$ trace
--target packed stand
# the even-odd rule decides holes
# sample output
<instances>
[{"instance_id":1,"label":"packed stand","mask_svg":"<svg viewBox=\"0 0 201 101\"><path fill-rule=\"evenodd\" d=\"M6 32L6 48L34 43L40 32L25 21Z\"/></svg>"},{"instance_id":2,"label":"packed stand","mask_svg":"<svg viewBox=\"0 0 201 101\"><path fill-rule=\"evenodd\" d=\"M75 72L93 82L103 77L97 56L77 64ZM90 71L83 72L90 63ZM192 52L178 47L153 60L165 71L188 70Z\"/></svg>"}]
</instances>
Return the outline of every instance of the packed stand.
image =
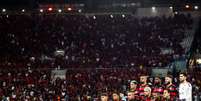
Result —
<instances>
[{"instance_id":1,"label":"packed stand","mask_svg":"<svg viewBox=\"0 0 201 101\"><path fill-rule=\"evenodd\" d=\"M179 14L172 17L150 17L138 18L131 14L123 15L119 14L113 15L83 15L47 14L33 14L11 15L2 14L0 17L0 30L1 36L0 45L1 65L13 65L13 67L21 67L17 65L25 65L32 56L38 64L44 63L43 60L47 60L52 61L48 65L53 62L54 67L59 65L63 67L116 67L114 66L122 67L131 65L134 66L138 66L142 65L146 67L162 67L167 65L174 60L175 56L182 56L185 54L184 50L181 46L180 43L184 37L185 29L191 29L193 20L190 16ZM65 51L65 55L57 62L54 56L55 51L60 49ZM169 49L172 51L165 54L162 51L162 49Z\"/></svg>"},{"instance_id":2,"label":"packed stand","mask_svg":"<svg viewBox=\"0 0 201 101\"><path fill-rule=\"evenodd\" d=\"M66 73L66 79L62 79L58 78L54 79L54 74L51 73L51 70L45 69L44 70L34 69L35 70L29 68L25 69L5 69L0 71L0 100L7 101L14 101L18 100L23 101L41 101L46 100L61 101L58 99L65 99L65 101L85 101L85 97L89 96L94 99L98 100L100 95L103 91L108 91L106 92L111 93L114 91L122 91L122 93L126 92L128 88L128 83L130 79L138 79L137 77L141 75L142 74L146 74L148 73L145 68L143 69L128 68L126 69L93 69L95 68L87 69L68 69ZM134 72L139 72L137 73Z\"/></svg>"},{"instance_id":3,"label":"packed stand","mask_svg":"<svg viewBox=\"0 0 201 101\"><path fill-rule=\"evenodd\" d=\"M185 30L191 28L192 20L190 16L180 15L179 14L172 17L150 17L138 18L133 15L103 15L76 15L50 14L51 15L42 14L3 15L4 14L0 16L0 65L1 69L0 76L0 94L1 100L9 100L14 101L18 100L23 101L38 101L49 100L58 101L62 100L67 101L97 101L112 96L121 98L121 100L127 99L144 100L150 100L150 96L153 96L153 99L164 99L163 93L167 94L167 99L173 100L178 99L178 82L167 87L165 85L162 81L167 81L158 77L160 82L156 84L153 77L148 79L145 75L150 75L151 68L147 67L163 67L173 61L175 56L183 56L185 50L181 47L180 43L184 37ZM67 70L66 79L63 80L58 78L55 80L52 79L51 69L47 71L47 68L56 68L54 67L69 68L74 68ZM65 51L64 55L60 57L55 55L54 52L61 49ZM170 48L174 51L167 54L163 54L161 49ZM167 82L171 81L172 77L168 75ZM88 68L95 68L93 69L86 69Z\"/></svg>"},{"instance_id":4,"label":"packed stand","mask_svg":"<svg viewBox=\"0 0 201 101\"><path fill-rule=\"evenodd\" d=\"M200 77L201 73L201 69L198 65L198 67L189 68L188 70L189 74L189 80L191 80L192 85L194 93L193 91L193 94L194 96L198 96L201 95L201 88L200 90L201 86L201 78Z\"/></svg>"},{"instance_id":5,"label":"packed stand","mask_svg":"<svg viewBox=\"0 0 201 101\"><path fill-rule=\"evenodd\" d=\"M54 79L54 74L49 70L44 70L32 69L28 68L23 70L17 69L8 69L0 71L0 100L5 101L66 101L109 101L109 99L113 101L180 101L181 94L180 91L180 86L182 81L180 73L179 77L174 77L170 74L164 77L157 76L153 77L150 72L147 71L148 68L106 68L96 69L92 68L84 69L67 69L66 76L65 74L65 79L57 78ZM191 82L186 84L192 85L193 92L192 95L194 95L195 91L198 91L193 88L195 85L192 80L187 80ZM199 97L198 93L197 96L192 96L193 101L199 101ZM199 87L195 89L200 90ZM189 78L188 76L185 77ZM191 95L190 93L187 94Z\"/></svg>"}]
</instances>

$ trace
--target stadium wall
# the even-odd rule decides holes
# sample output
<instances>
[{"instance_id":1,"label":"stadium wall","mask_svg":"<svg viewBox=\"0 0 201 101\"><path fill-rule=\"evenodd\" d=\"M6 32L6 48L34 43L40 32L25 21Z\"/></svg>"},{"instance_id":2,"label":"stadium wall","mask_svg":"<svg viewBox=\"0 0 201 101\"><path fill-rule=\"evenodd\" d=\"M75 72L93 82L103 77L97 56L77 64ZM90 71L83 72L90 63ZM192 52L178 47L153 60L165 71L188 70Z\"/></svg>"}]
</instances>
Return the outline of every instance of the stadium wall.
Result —
<instances>
[{"instance_id":1,"label":"stadium wall","mask_svg":"<svg viewBox=\"0 0 201 101\"><path fill-rule=\"evenodd\" d=\"M173 16L174 15L173 10L168 7L152 7L150 8L138 8L136 12L136 15L139 17L146 17L144 16L148 17L161 16L165 15L166 16Z\"/></svg>"}]
</instances>

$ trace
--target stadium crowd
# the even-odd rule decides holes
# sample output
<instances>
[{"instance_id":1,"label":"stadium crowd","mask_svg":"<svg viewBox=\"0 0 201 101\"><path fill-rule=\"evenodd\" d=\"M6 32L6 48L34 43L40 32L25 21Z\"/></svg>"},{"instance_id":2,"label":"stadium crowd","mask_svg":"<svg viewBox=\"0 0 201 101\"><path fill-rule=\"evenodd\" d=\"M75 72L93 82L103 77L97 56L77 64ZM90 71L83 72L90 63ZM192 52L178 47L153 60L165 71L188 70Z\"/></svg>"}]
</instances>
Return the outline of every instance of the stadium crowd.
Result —
<instances>
[{"instance_id":1,"label":"stadium crowd","mask_svg":"<svg viewBox=\"0 0 201 101\"><path fill-rule=\"evenodd\" d=\"M0 15L0 29L1 37L0 48L1 60L5 62L16 62L18 64L22 61L27 61L31 57L37 60L52 59L54 52L60 49L65 51L65 55L63 58L64 62L55 62L55 65L79 67L95 67L99 66L101 67L124 66L132 65L135 66L160 67L166 66L174 60L174 58L185 55L185 51L180 44L185 36L184 35L185 29L192 29L192 17L180 14L170 17L148 17L138 18L131 14L123 15L119 14L115 15L93 15L95 16L87 15L78 15L36 14L26 14L22 15ZM170 50L166 54L163 50Z\"/></svg>"},{"instance_id":2,"label":"stadium crowd","mask_svg":"<svg viewBox=\"0 0 201 101\"><path fill-rule=\"evenodd\" d=\"M4 101L8 99L12 101L62 101L97 101L109 98L115 101L130 101L134 100L145 101L149 101L153 100L158 101L171 101L178 100L178 86L179 82L178 77L173 77L169 74L165 78L157 77L151 77L151 67L162 67L166 66L177 58L185 55L185 51L180 44L185 36L184 34L185 30L192 28L192 17L180 14L170 17L147 17L139 18L129 14L124 15L120 14L114 15L80 15L74 15L52 14L48 15L44 14L35 14L7 15L0 15L0 57L0 70L0 99ZM65 79L58 78L55 80L52 79L51 68L67 68ZM197 96L200 88L196 85L200 82L194 82L198 77L193 74L189 77L193 87L193 94ZM65 54L61 56L55 56L54 53L58 50L63 50ZM169 50L167 53L163 52L163 50Z\"/></svg>"},{"instance_id":3,"label":"stadium crowd","mask_svg":"<svg viewBox=\"0 0 201 101\"><path fill-rule=\"evenodd\" d=\"M65 79L58 78L54 79L53 74L51 74L51 70L33 70L29 68L28 69L18 70L9 69L7 70L2 70L0 73L0 99L3 101L47 101L45 100L52 101L110 101L108 100L116 101L178 101L179 93L179 77L174 77L170 74L164 77L156 76L155 77L151 76L149 72L147 72L147 68L139 69L141 68L115 68L107 69L109 68L101 69L97 69L93 68L89 69L68 69L66 73ZM193 93L193 99L199 99L200 91L199 87L194 82L193 78L187 76L192 85ZM113 96L117 95L119 100L114 100ZM109 99L107 100L102 100L104 99Z\"/></svg>"}]
</instances>

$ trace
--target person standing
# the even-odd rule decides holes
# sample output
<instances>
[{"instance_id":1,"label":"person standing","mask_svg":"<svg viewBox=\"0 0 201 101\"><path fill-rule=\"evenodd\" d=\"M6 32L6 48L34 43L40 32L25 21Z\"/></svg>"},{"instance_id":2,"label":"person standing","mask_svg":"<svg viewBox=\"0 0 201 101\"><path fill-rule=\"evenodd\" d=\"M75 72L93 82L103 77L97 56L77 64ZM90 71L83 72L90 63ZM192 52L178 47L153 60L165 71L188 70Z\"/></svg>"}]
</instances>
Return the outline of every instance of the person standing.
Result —
<instances>
[{"instance_id":1,"label":"person standing","mask_svg":"<svg viewBox=\"0 0 201 101\"><path fill-rule=\"evenodd\" d=\"M187 81L187 74L183 72L181 74L180 72L179 78L180 82L179 87L179 99L182 101L192 101L192 88L191 84Z\"/></svg>"},{"instance_id":2,"label":"person standing","mask_svg":"<svg viewBox=\"0 0 201 101\"><path fill-rule=\"evenodd\" d=\"M163 94L164 87L163 89L161 78L158 76L157 75L154 79L154 82L152 88L152 96L155 100L156 99L160 100Z\"/></svg>"},{"instance_id":3,"label":"person standing","mask_svg":"<svg viewBox=\"0 0 201 101\"><path fill-rule=\"evenodd\" d=\"M152 91L150 87L145 87L144 90L144 97L140 100L143 101L152 101L151 91L152 93ZM155 101L155 100L154 99L154 101Z\"/></svg>"},{"instance_id":4,"label":"person standing","mask_svg":"<svg viewBox=\"0 0 201 101\"><path fill-rule=\"evenodd\" d=\"M176 87L172 82L173 78L172 75L167 75L165 78L165 89L167 89L170 94L170 97L174 99L177 98L178 94Z\"/></svg>"},{"instance_id":5,"label":"person standing","mask_svg":"<svg viewBox=\"0 0 201 101\"><path fill-rule=\"evenodd\" d=\"M140 83L138 91L140 97L141 95L143 98L144 94L144 89L145 87L149 87L148 82L147 84L147 80L148 76L147 75L144 75L140 76Z\"/></svg>"},{"instance_id":6,"label":"person standing","mask_svg":"<svg viewBox=\"0 0 201 101\"><path fill-rule=\"evenodd\" d=\"M139 94L138 86L138 82L136 80L132 80L130 83L130 91L134 92L135 96L138 96Z\"/></svg>"}]
</instances>

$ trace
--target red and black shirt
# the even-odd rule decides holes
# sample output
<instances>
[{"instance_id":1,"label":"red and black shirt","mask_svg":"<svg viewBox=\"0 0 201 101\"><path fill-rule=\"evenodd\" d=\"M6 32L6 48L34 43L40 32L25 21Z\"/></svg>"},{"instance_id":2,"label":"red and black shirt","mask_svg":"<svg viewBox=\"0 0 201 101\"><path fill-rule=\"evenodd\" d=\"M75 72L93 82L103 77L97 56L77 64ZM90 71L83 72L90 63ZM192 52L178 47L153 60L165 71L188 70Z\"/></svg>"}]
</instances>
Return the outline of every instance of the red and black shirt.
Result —
<instances>
[{"instance_id":1,"label":"red and black shirt","mask_svg":"<svg viewBox=\"0 0 201 101\"><path fill-rule=\"evenodd\" d=\"M170 97L173 98L177 97L178 93L175 85L174 84L170 84L172 85L166 86L166 88L170 93Z\"/></svg>"}]
</instances>

